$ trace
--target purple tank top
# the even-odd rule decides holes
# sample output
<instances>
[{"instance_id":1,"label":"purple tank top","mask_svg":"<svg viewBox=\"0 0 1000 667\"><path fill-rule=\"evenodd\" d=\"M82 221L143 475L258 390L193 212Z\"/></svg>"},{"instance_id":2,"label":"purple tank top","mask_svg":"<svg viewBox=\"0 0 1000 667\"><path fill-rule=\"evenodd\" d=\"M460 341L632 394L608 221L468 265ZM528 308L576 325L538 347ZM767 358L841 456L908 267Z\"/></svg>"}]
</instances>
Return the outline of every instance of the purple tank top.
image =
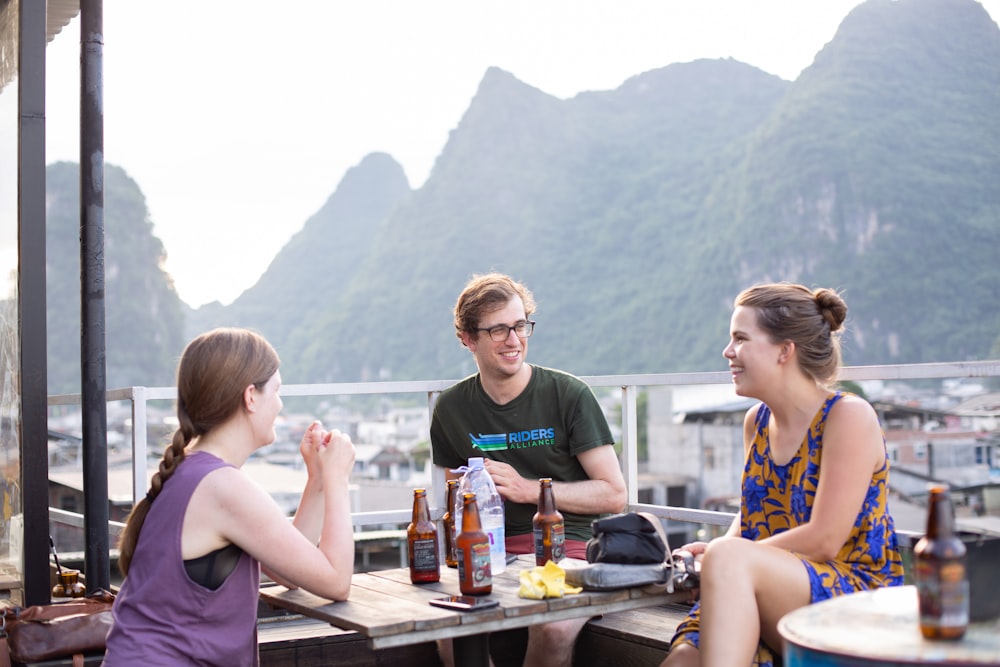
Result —
<instances>
[{"instance_id":1,"label":"purple tank top","mask_svg":"<svg viewBox=\"0 0 1000 667\"><path fill-rule=\"evenodd\" d=\"M209 453L195 452L185 458L154 501L146 518L130 565L129 574L123 582L113 608L115 624L108 636L104 665L108 667L131 665L158 666L163 665L258 666L256 623L260 570L256 560L243 552L235 569L218 589L211 590L192 581L185 571L181 551L181 532L186 508L197 485L207 474L228 464Z\"/></svg>"}]
</instances>

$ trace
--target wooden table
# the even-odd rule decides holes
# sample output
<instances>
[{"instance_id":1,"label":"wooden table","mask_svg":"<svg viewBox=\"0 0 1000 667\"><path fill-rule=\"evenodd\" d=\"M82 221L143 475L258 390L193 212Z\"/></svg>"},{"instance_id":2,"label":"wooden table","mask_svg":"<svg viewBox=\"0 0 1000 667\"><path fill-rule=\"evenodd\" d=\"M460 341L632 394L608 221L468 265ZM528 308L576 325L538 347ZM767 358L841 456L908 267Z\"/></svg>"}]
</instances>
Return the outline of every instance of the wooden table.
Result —
<instances>
[{"instance_id":1,"label":"wooden table","mask_svg":"<svg viewBox=\"0 0 1000 667\"><path fill-rule=\"evenodd\" d=\"M784 661L786 667L871 666L897 666L923 664L957 666L1000 665L1000 619L970 624L964 637L956 641L924 639L919 631L917 594L914 586L900 586L861 592L837 597L796 610L783 617L778 627L785 644Z\"/></svg>"},{"instance_id":2,"label":"wooden table","mask_svg":"<svg viewBox=\"0 0 1000 667\"><path fill-rule=\"evenodd\" d=\"M500 607L476 612L453 611L432 606L428 602L431 598L460 594L457 569L441 567L441 582L416 585L410 583L408 567L353 575L349 601L332 602L299 589L293 590L280 586L261 588L260 599L274 606L326 621L337 627L357 631L367 638L370 646L375 649L407 645L448 638L454 639L456 665L489 665L488 638L491 632L573 618L599 616L608 613L687 600L688 593L669 594L649 592L643 588L596 592L590 591L542 600L522 599L518 597L519 573L534 567L534 555L521 556L502 573L494 577L492 598L499 601Z\"/></svg>"}]
</instances>

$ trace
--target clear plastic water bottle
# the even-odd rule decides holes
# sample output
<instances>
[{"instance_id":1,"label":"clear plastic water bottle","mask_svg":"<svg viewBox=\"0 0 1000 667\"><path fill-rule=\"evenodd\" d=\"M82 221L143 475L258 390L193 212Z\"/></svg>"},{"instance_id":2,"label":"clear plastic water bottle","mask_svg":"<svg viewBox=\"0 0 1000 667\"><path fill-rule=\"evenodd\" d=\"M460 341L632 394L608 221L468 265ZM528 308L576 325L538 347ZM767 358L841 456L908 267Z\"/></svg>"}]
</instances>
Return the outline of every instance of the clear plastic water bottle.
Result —
<instances>
[{"instance_id":1,"label":"clear plastic water bottle","mask_svg":"<svg viewBox=\"0 0 1000 667\"><path fill-rule=\"evenodd\" d=\"M475 457L468 460L468 466L458 469L464 473L461 479L456 497L460 499L465 491L475 493L483 531L489 536L491 551L491 569L494 576L504 571L506 566L505 537L505 518L503 501L484 465L484 457ZM462 503L457 501L452 511L455 516L456 525L461 525Z\"/></svg>"}]
</instances>

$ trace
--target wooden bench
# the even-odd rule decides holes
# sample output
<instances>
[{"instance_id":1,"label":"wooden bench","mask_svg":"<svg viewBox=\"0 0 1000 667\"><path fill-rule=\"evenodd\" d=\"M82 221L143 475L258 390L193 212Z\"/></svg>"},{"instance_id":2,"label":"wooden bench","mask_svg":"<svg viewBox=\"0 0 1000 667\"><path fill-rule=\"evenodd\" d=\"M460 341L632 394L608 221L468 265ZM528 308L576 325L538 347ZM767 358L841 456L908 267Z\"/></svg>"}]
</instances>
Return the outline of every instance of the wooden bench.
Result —
<instances>
[{"instance_id":1,"label":"wooden bench","mask_svg":"<svg viewBox=\"0 0 1000 667\"><path fill-rule=\"evenodd\" d=\"M37 662L23 663L11 660L10 663L11 667L72 667L74 661L70 658L58 658ZM103 652L84 653L84 666L100 666L105 658ZM0 660L1 665L3 660Z\"/></svg>"},{"instance_id":2,"label":"wooden bench","mask_svg":"<svg viewBox=\"0 0 1000 667\"><path fill-rule=\"evenodd\" d=\"M574 655L574 667L635 667L657 665L666 657L669 643L678 624L685 618L691 606L675 603L670 603L659 606L613 613L589 621L578 639Z\"/></svg>"},{"instance_id":3,"label":"wooden bench","mask_svg":"<svg viewBox=\"0 0 1000 667\"><path fill-rule=\"evenodd\" d=\"M669 643L678 624L685 618L690 606L673 603L668 603L660 606L617 612L590 620L584 627L575 645L573 667L647 667L658 664L666 657ZM496 667L520 667L523 661L527 640L527 629L520 629L494 633L490 639L490 653ZM437 661L425 664L438 665Z\"/></svg>"},{"instance_id":4,"label":"wooden bench","mask_svg":"<svg viewBox=\"0 0 1000 667\"><path fill-rule=\"evenodd\" d=\"M307 665L337 665L341 667L386 667L411 664L432 667L440 667L435 644L431 643L375 651L368 646L365 638L356 632L337 628L318 620L292 614L259 619L258 625L258 644L261 667L299 667Z\"/></svg>"},{"instance_id":5,"label":"wooden bench","mask_svg":"<svg viewBox=\"0 0 1000 667\"><path fill-rule=\"evenodd\" d=\"M368 647L364 638L356 632L336 628L320 621L293 614L260 619L258 626L258 639L261 667L287 667L295 665L335 664L352 667L377 667L410 664L432 667L440 667L435 645L431 643L375 651ZM574 667L635 667L659 664L666 655L668 645L676 627L686 615L689 607L681 604L666 604L661 606L613 613L589 621L578 639L574 657ZM491 640L491 653L497 667L520 666L528 633L524 629L495 633Z\"/></svg>"}]
</instances>

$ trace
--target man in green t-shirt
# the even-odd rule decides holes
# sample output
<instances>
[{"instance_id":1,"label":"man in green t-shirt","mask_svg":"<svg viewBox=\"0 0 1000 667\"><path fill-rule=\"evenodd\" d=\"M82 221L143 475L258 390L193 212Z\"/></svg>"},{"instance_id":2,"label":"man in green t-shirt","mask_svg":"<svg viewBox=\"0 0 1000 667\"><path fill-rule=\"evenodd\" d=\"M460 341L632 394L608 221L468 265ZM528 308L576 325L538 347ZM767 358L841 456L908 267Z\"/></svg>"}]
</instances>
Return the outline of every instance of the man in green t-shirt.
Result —
<instances>
[{"instance_id":1,"label":"man in green t-shirt","mask_svg":"<svg viewBox=\"0 0 1000 667\"><path fill-rule=\"evenodd\" d=\"M431 426L433 462L450 470L466 465L470 457L485 457L485 465L505 503L506 550L511 553L534 553L531 520L537 508L540 477L552 477L555 499L565 521L566 556L585 559L591 521L599 515L624 511L626 503L626 488L608 424L592 391L584 382L570 374L525 363L529 338L533 331L535 303L531 291L508 276L495 273L473 277L458 298L453 315L457 337L472 353L479 372L442 392L435 405ZM574 641L588 619L580 618L530 627L524 665L571 666ZM442 660L450 667L453 663L450 642L440 642Z\"/></svg>"}]
</instances>

